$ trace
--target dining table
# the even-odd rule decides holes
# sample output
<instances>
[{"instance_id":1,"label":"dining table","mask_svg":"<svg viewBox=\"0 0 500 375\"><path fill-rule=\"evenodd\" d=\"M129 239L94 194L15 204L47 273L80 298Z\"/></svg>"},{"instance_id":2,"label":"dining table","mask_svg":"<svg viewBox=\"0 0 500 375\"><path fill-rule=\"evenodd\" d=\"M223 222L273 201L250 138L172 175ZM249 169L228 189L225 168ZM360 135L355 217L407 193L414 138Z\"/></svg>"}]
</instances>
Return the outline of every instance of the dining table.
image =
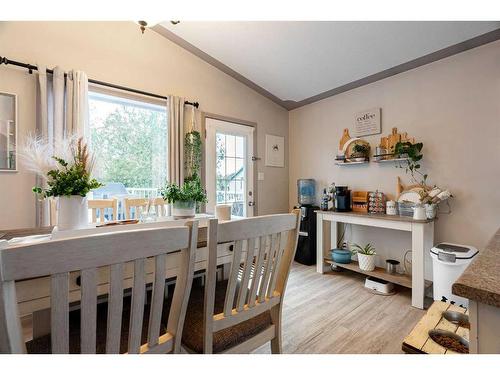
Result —
<instances>
[{"instance_id":1,"label":"dining table","mask_svg":"<svg viewBox=\"0 0 500 375\"><path fill-rule=\"evenodd\" d=\"M162 217L153 222L102 226L91 224L86 228L74 230L58 231L51 227L46 227L4 230L0 230L0 249L18 245L46 241L50 241L67 238L83 237L95 234L107 233L119 231L129 231L153 228L184 225L187 219L175 219L171 217ZM16 282L16 286L19 314L21 318L32 315L33 339L50 333L50 276L20 280ZM195 257L195 272L200 272L206 268L208 255L207 242L207 231L208 219L214 216L202 214L193 218L199 222L197 250ZM70 309L78 309L81 296L80 285L80 271L70 273L69 282L69 295ZM105 301L109 290L109 267L103 267L98 270L98 300ZM166 255L166 280L173 279L177 276L180 252L175 252ZM217 253L217 266L232 263L232 243L218 244ZM125 264L123 286L124 290L130 289L133 284L133 263ZM147 285L153 283L155 266L152 259L147 259L145 267Z\"/></svg>"}]
</instances>

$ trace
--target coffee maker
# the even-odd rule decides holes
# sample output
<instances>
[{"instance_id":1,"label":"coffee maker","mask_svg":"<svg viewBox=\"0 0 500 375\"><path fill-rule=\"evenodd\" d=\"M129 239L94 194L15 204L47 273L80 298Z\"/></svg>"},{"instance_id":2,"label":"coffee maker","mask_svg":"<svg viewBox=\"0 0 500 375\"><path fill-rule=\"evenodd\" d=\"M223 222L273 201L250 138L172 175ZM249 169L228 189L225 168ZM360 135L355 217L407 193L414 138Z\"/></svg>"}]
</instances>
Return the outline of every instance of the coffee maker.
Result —
<instances>
[{"instance_id":1,"label":"coffee maker","mask_svg":"<svg viewBox=\"0 0 500 375\"><path fill-rule=\"evenodd\" d=\"M312 179L301 179L297 181L298 202L299 204L295 207L301 210L299 237L295 257L295 261L305 265L311 265L316 264L316 215L315 211L319 210L319 207L315 205L315 181Z\"/></svg>"},{"instance_id":2,"label":"coffee maker","mask_svg":"<svg viewBox=\"0 0 500 375\"><path fill-rule=\"evenodd\" d=\"M351 201L351 193L347 186L335 186L334 202L335 206L335 211L342 212L348 212L352 210Z\"/></svg>"}]
</instances>

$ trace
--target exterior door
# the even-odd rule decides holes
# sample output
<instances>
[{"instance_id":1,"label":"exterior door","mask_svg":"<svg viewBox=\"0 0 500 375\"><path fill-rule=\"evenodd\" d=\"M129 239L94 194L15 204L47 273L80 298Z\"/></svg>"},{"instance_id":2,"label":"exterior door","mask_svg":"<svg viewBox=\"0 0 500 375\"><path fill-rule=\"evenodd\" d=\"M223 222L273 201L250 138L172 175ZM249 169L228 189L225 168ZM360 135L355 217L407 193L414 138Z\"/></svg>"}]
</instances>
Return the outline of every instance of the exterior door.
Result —
<instances>
[{"instance_id":1,"label":"exterior door","mask_svg":"<svg viewBox=\"0 0 500 375\"><path fill-rule=\"evenodd\" d=\"M208 199L207 212L215 212L215 204L232 204L232 216L241 217L250 217L254 215L254 171L252 158L253 154L254 127L206 117L206 184Z\"/></svg>"}]
</instances>

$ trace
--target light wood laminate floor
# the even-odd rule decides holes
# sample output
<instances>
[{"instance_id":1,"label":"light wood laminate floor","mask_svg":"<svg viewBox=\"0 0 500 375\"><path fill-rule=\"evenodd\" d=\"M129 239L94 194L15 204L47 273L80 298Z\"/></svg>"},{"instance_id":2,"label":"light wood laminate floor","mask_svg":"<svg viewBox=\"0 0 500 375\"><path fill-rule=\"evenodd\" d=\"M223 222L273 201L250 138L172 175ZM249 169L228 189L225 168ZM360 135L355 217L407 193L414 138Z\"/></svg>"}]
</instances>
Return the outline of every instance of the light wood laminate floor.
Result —
<instances>
[{"instance_id":1,"label":"light wood laminate floor","mask_svg":"<svg viewBox=\"0 0 500 375\"><path fill-rule=\"evenodd\" d=\"M402 342L423 315L424 311L411 307L411 290L400 287L394 296L382 296L373 294L364 288L364 276L350 271L321 274L316 273L316 267L293 263L284 300L283 321L283 352L299 354L350 353L402 353L401 348ZM23 326L26 340L31 339L31 319L23 319ZM266 344L253 352L260 354L270 353L270 345Z\"/></svg>"},{"instance_id":2,"label":"light wood laminate floor","mask_svg":"<svg viewBox=\"0 0 500 375\"><path fill-rule=\"evenodd\" d=\"M283 353L402 353L401 348L402 341L424 314L425 311L411 307L411 290L400 287L397 293L391 296L375 295L364 288L364 276L349 271L321 274L315 272L315 266L305 266L294 262L290 275L284 301L283 318ZM270 353L270 346L266 344L253 353Z\"/></svg>"}]
</instances>

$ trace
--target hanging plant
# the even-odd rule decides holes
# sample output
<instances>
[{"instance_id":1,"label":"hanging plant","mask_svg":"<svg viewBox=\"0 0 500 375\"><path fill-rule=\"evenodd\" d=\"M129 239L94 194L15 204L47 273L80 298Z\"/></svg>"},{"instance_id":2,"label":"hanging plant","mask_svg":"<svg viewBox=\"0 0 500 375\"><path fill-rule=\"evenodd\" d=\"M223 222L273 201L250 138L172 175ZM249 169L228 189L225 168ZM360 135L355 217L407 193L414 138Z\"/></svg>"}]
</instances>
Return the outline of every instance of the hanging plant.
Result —
<instances>
[{"instance_id":1,"label":"hanging plant","mask_svg":"<svg viewBox=\"0 0 500 375\"><path fill-rule=\"evenodd\" d=\"M185 136L184 143L184 167L185 181L194 181L201 184L201 174L202 152L202 140L200 132L196 131L195 114L195 108L193 105L192 110L191 124Z\"/></svg>"},{"instance_id":2,"label":"hanging plant","mask_svg":"<svg viewBox=\"0 0 500 375\"><path fill-rule=\"evenodd\" d=\"M200 132L193 130L185 135L184 150L185 176L185 181L200 180L201 169L202 153L202 141Z\"/></svg>"}]
</instances>

